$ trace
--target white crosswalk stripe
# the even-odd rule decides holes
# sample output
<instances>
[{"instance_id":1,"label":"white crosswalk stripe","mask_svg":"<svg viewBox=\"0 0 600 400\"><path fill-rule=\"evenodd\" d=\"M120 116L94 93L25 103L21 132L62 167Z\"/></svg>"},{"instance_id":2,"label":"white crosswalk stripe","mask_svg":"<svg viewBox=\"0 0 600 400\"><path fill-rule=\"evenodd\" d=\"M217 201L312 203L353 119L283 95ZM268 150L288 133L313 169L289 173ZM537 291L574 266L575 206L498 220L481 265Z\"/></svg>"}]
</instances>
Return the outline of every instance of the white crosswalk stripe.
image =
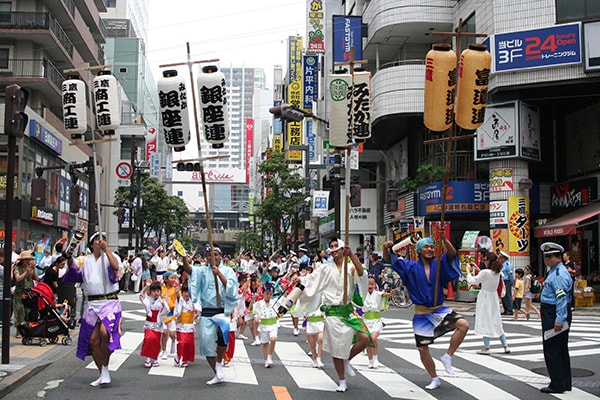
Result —
<instances>
[{"instance_id":1,"label":"white crosswalk stripe","mask_svg":"<svg viewBox=\"0 0 600 400\"><path fill-rule=\"evenodd\" d=\"M439 361L435 359L436 369L444 385L450 385L473 398L500 399L517 399L513 382L530 387L536 390L548 384L548 378L530 371L513 362L543 362L540 323L536 321L504 321L505 324L519 324L532 329L523 333L510 333L508 337L511 354L505 354L498 340L492 342L492 356L475 354L483 345L481 338L470 331L458 351L453 357L455 374L448 375ZM430 381L424 370L417 350L414 346L414 337L411 320L385 319L386 326L380 337L380 358L384 364L398 366L398 360L411 367L399 367L399 372L386 366L375 369L368 368L368 358L361 353L351 361L357 372L357 377L348 379L349 386L359 385L358 378L366 380L379 389L374 395L400 399L427 400L438 398L439 393L425 390L423 386ZM286 380L298 388L318 391L335 392L338 381L329 356L324 359L326 365L324 369L312 368L312 358L306 354L303 334L289 341L278 339L273 358L275 364L273 368L284 368L291 379ZM249 341L236 340L235 356L230 365L224 369L226 382L244 385L258 385L266 371L262 362L262 352L249 347ZM600 333L597 327L598 319L580 318L573 323L571 336L578 338L570 343L571 358L600 354ZM142 364L144 359L138 355L144 334L140 332L126 332L122 338L122 349L115 352L111 358L109 369L114 372L132 362ZM160 366L148 369L148 375L179 379L188 376L188 370L196 376L199 367L207 368L205 360L197 355L196 362L186 369L173 366L173 359L160 360ZM552 395L560 399L600 399L597 395L574 387L571 393ZM451 335L444 335L431 345L432 353L439 355L447 348ZM145 317L142 310L130 310L123 313L124 320L139 321ZM280 321L282 331L294 329L289 316ZM493 371L497 379L485 379L485 370ZM96 368L93 362L86 367L92 369Z\"/></svg>"}]
</instances>

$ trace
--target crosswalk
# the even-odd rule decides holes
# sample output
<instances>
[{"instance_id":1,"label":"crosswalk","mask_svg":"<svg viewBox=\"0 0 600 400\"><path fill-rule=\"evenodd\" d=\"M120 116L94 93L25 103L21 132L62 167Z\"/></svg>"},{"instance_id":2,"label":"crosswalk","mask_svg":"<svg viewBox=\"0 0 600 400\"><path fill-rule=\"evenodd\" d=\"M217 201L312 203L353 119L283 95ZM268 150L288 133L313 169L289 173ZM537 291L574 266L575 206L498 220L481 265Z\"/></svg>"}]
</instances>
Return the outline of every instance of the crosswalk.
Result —
<instances>
[{"instance_id":1,"label":"crosswalk","mask_svg":"<svg viewBox=\"0 0 600 400\"><path fill-rule=\"evenodd\" d=\"M518 324L527 328L507 335L512 353L505 354L499 342L492 342L492 356L476 354L482 346L482 339L470 331L454 358L454 375L447 374L439 361L435 360L436 368L444 386L452 387L473 398L500 399L519 399L519 393L516 389L536 391L548 384L548 378L537 374L524 367L529 362L543 362L540 321L505 321L505 330L509 331L511 324ZM369 369L367 355L359 354L350 362L359 375L349 380L351 386L360 377L381 390L380 395L396 398L422 400L439 398L438 393L425 390L424 386L430 381L424 370L417 351L414 346L414 336L410 319L383 319L386 325L380 337L380 361L385 365L376 369ZM294 386L301 389L331 392L337 389L337 378L330 358L325 356L326 366L322 369L312 368L312 359L307 354L303 334L291 341L279 339L276 345L274 359L276 368L284 368ZM242 385L258 385L266 372L262 362L262 352L256 347L250 349L248 341L236 340L234 361L225 370L225 382ZM593 317L577 317L572 324L570 351L572 358L600 354L600 332L597 328L600 319ZM126 332L122 339L122 349L115 352L111 358L109 369L114 372L132 363L143 363L139 353L143 337L142 332ZM161 361L161 366L147 369L147 375L177 378L183 378L190 373L197 378L198 368L206 368L205 361L198 357L196 363L186 369L173 366L172 359ZM600 391L578 389L576 384L571 392L554 396L562 399L599 399ZM445 335L430 346L434 355L441 355L448 346L450 335ZM145 318L142 309L123 312L124 320L141 321ZM288 316L280 321L281 331L294 328ZM96 369L92 361L86 368ZM288 339L289 335L279 335Z\"/></svg>"}]
</instances>

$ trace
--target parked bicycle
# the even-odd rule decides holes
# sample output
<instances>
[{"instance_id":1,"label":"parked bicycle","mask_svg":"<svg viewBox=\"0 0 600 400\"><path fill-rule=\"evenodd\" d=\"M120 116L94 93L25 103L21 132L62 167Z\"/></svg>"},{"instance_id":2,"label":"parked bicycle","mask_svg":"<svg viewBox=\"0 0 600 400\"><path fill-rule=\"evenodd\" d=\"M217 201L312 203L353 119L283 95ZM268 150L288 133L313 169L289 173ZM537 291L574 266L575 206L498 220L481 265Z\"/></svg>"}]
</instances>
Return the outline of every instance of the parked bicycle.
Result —
<instances>
[{"instance_id":1,"label":"parked bicycle","mask_svg":"<svg viewBox=\"0 0 600 400\"><path fill-rule=\"evenodd\" d=\"M392 292L395 288L395 292L388 300L388 304L401 308L405 308L409 307L413 304L406 287L405 287L401 278L396 272L392 270L390 266L385 266L381 275L381 279L383 287L383 291L388 292Z\"/></svg>"}]
</instances>

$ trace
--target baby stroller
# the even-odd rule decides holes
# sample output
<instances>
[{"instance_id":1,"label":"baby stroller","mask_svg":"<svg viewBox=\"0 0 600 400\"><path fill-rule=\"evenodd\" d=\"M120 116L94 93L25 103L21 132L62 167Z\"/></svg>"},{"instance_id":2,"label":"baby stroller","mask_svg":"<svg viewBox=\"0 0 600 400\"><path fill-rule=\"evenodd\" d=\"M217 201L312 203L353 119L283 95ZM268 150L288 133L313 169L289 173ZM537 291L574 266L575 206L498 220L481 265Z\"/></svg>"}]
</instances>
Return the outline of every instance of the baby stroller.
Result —
<instances>
[{"instance_id":1,"label":"baby stroller","mask_svg":"<svg viewBox=\"0 0 600 400\"><path fill-rule=\"evenodd\" d=\"M23 294L22 301L25 308L25 321L17 328L22 336L22 343L30 346L33 342L33 338L39 338L39 345L43 347L47 345L48 341L54 344L58 342L58 335L65 335L60 342L64 345L72 345L72 340L70 337L68 324L70 311L68 306L61 305L62 311L57 308L52 289L47 284L40 282L33 288L28 290Z\"/></svg>"}]
</instances>

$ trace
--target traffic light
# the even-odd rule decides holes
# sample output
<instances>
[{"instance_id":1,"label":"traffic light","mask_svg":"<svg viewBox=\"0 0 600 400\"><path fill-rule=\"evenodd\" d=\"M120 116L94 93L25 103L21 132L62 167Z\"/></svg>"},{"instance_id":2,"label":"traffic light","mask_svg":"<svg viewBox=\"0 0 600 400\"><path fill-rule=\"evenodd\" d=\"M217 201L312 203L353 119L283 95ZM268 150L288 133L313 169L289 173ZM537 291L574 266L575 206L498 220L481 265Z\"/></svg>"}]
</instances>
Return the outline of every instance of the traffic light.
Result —
<instances>
[{"instance_id":1,"label":"traffic light","mask_svg":"<svg viewBox=\"0 0 600 400\"><path fill-rule=\"evenodd\" d=\"M70 213L77 214L79 211L80 207L80 203L81 189L79 185L75 184L71 186L70 191Z\"/></svg>"},{"instance_id":2,"label":"traffic light","mask_svg":"<svg viewBox=\"0 0 600 400\"><path fill-rule=\"evenodd\" d=\"M398 211L398 202L397 198L398 194L398 190L394 188L389 188L386 193L386 197L387 211L390 212Z\"/></svg>"},{"instance_id":3,"label":"traffic light","mask_svg":"<svg viewBox=\"0 0 600 400\"><path fill-rule=\"evenodd\" d=\"M280 118L282 121L293 122L299 122L303 120L306 114L301 110L295 108L283 102L280 106L271 107L268 112L272 113L276 118Z\"/></svg>"},{"instance_id":4,"label":"traffic light","mask_svg":"<svg viewBox=\"0 0 600 400\"><path fill-rule=\"evenodd\" d=\"M41 207L45 207L46 195L46 183L45 179L41 178L33 178L32 181L31 202L33 206Z\"/></svg>"},{"instance_id":5,"label":"traffic light","mask_svg":"<svg viewBox=\"0 0 600 400\"><path fill-rule=\"evenodd\" d=\"M29 95L28 91L15 84L13 84L6 87L5 106L5 115L4 126L5 134L19 138L22 137L28 122L28 116L24 113Z\"/></svg>"},{"instance_id":6,"label":"traffic light","mask_svg":"<svg viewBox=\"0 0 600 400\"><path fill-rule=\"evenodd\" d=\"M361 185L359 184L351 184L350 187L350 206L353 207L360 207L361 205Z\"/></svg>"},{"instance_id":7,"label":"traffic light","mask_svg":"<svg viewBox=\"0 0 600 400\"><path fill-rule=\"evenodd\" d=\"M125 208L121 207L119 207L117 211L117 216L119 225L122 225L125 221Z\"/></svg>"},{"instance_id":8,"label":"traffic light","mask_svg":"<svg viewBox=\"0 0 600 400\"><path fill-rule=\"evenodd\" d=\"M191 172L196 171L200 171L200 163L193 163L189 162L189 163L180 162L176 164L176 169L181 172L184 171Z\"/></svg>"}]
</instances>

